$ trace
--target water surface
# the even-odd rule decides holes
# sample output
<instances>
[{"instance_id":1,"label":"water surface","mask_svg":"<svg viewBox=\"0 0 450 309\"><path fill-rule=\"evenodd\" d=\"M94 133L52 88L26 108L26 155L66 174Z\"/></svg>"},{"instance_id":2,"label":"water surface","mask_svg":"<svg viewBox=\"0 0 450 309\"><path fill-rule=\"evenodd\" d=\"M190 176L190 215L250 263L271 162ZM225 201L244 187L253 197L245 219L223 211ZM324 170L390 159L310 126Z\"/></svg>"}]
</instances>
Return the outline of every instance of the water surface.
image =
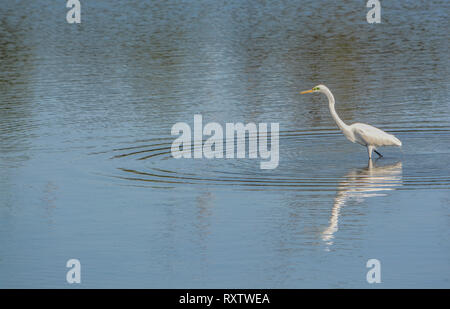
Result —
<instances>
[{"instance_id":1,"label":"water surface","mask_svg":"<svg viewBox=\"0 0 450 309\"><path fill-rule=\"evenodd\" d=\"M82 287L203 288L231 288L374 287L366 282L366 260L373 258L381 260L383 287L449 287L450 167L450 134L448 1L422 1L382 2L382 24L367 25L365 4L360 1L326 2L195 1L123 1L82 2L82 23L76 26L65 23L66 5L39 1L13 1L2 3L0 11L0 287L73 287L66 283L66 261L76 257L82 264ZM260 170L260 159L172 159L170 127L181 121L193 125L194 114L202 114L204 122L280 123L280 163L275 170ZM402 149L382 148L383 158L368 163L365 148L347 141L332 122L324 95L298 95L302 91L321 83L326 84L335 94L337 111L346 123L367 122L397 136L403 143Z\"/></svg>"}]
</instances>

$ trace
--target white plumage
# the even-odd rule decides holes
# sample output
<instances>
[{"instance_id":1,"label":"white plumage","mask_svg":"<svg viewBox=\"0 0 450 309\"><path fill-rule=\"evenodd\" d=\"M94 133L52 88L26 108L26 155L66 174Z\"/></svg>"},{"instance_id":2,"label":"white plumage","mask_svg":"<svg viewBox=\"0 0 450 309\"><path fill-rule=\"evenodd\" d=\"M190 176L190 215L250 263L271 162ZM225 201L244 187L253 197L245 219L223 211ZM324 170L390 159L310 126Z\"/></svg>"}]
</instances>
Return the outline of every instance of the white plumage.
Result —
<instances>
[{"instance_id":1,"label":"white plumage","mask_svg":"<svg viewBox=\"0 0 450 309\"><path fill-rule=\"evenodd\" d=\"M327 97L329 101L329 107L331 115L340 129L347 138L354 143L357 143L367 148L369 159L372 159L372 151L375 151L381 158L382 156L376 149L381 146L402 146L401 141L393 135L385 132L373 126L362 123L355 123L350 125L346 125L337 114L335 110L335 102L334 97L330 90L325 85L318 85L312 89L301 92L302 94L306 93L319 92L324 93Z\"/></svg>"}]
</instances>

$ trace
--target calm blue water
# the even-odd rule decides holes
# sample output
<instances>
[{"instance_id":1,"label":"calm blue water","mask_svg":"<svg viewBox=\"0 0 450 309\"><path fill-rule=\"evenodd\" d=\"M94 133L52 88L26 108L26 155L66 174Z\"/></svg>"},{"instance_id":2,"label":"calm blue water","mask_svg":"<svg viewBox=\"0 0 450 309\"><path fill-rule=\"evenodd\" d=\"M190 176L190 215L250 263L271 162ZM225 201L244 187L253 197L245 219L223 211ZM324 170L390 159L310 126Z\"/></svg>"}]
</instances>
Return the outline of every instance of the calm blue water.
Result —
<instances>
[{"instance_id":1,"label":"calm blue water","mask_svg":"<svg viewBox=\"0 0 450 309\"><path fill-rule=\"evenodd\" d=\"M82 24L67 24L65 3L38 1L2 1L0 8L0 288L75 287L66 283L66 261L79 258L82 268L82 288L306 288L388 288L450 288L450 146L450 134L448 1L382 1L382 24L367 24L365 1L328 2L194 1L82 1ZM179 121L193 124L194 113L203 115L204 122L278 122L280 126L280 163L275 170L260 170L260 159L172 159L170 128ZM398 136L404 147L379 149L385 156L369 165L365 148L347 141L334 125L324 95L298 95L299 91L309 89L322 82L334 92L337 111L345 122L367 122ZM366 261L372 258L380 259L382 284L371 285L366 282Z\"/></svg>"}]
</instances>

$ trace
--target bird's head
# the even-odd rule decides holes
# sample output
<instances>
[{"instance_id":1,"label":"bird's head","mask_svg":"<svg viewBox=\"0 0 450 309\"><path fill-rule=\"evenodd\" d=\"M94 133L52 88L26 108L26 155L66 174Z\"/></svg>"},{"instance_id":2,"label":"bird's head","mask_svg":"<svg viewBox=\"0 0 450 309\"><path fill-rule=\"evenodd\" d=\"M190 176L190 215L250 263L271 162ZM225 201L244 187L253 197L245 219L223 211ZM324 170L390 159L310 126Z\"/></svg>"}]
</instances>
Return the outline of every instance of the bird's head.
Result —
<instances>
[{"instance_id":1,"label":"bird's head","mask_svg":"<svg viewBox=\"0 0 450 309\"><path fill-rule=\"evenodd\" d=\"M329 89L326 86L322 85L318 85L312 88L312 89L300 92L302 94L318 92L322 92L326 89Z\"/></svg>"}]
</instances>

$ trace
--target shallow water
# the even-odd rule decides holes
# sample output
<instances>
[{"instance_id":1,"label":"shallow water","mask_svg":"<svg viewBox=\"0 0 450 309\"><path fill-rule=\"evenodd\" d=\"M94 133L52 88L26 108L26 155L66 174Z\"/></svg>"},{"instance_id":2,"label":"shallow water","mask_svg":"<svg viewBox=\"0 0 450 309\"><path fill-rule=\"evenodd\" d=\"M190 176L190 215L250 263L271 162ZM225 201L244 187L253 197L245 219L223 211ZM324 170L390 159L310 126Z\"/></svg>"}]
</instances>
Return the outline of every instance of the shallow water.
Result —
<instances>
[{"instance_id":1,"label":"shallow water","mask_svg":"<svg viewBox=\"0 0 450 309\"><path fill-rule=\"evenodd\" d=\"M82 287L221 288L380 287L449 287L450 122L448 35L448 1L406 1L382 4L382 24L370 25L365 21L366 7L360 0L341 3L285 1L280 3L229 1L225 3L170 1L159 3L100 1L82 3L82 23L76 26L65 23L66 5L36 1L10 1L0 5L0 287L73 287L66 283L66 261L76 257L82 264ZM260 159L172 159L170 127L181 121L192 125L194 114L201 114L205 122L279 122L280 162L275 170L260 170ZM323 82L335 93L337 111L346 123L367 122L399 137L404 147L379 149L385 157L368 164L365 148L347 141L334 125L324 95L298 95L298 92ZM381 260L383 284L368 285L366 263L371 257Z\"/></svg>"}]
</instances>

